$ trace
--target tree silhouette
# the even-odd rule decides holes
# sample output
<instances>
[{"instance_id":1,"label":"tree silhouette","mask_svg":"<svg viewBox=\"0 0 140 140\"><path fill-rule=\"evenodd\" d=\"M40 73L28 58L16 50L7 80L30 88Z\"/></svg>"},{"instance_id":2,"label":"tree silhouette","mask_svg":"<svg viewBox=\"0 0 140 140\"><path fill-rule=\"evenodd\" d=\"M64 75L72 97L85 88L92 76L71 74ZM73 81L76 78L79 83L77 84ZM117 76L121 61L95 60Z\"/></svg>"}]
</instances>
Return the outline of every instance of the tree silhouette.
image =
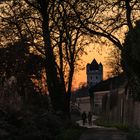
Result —
<instances>
[{"instance_id":1,"label":"tree silhouette","mask_svg":"<svg viewBox=\"0 0 140 140\"><path fill-rule=\"evenodd\" d=\"M32 80L37 79L37 80L41 80L41 72L44 67L44 60L41 56L33 54L30 54L28 47L26 45L26 40L21 40L13 44L7 44L7 47L3 48L0 48L0 55L1 57L0 62L1 66L0 64L1 85L0 86L3 87L4 87L5 82L12 77L15 77L16 79L15 92L19 92L17 93L24 98L25 98L26 101L32 99L28 97L30 97L36 92L34 88L35 86Z\"/></svg>"},{"instance_id":2,"label":"tree silhouette","mask_svg":"<svg viewBox=\"0 0 140 140\"><path fill-rule=\"evenodd\" d=\"M24 38L25 35L27 40L25 43L30 51L30 53L37 54L44 58L44 64L46 72L47 82L48 91L51 98L51 102L55 110L61 110L65 112L69 113L70 107L70 100L72 84L73 76L77 63L84 51L83 46L87 45L87 41L83 41L84 37L80 31L82 26L76 21L76 17L73 11L67 3L61 2L57 0L55 1L31 1L27 0L23 1L17 1L19 0L13 1L9 2L5 2L5 6L2 9L3 13L1 17L2 21L1 27L2 39L4 43L2 46L6 45L9 42L13 43L17 40Z\"/></svg>"},{"instance_id":3,"label":"tree silhouette","mask_svg":"<svg viewBox=\"0 0 140 140\"><path fill-rule=\"evenodd\" d=\"M136 23L136 27L135 25L134 29L130 30L126 35L125 41L123 45L124 47L123 46L122 57L122 63L124 71L125 71L129 78L131 82L131 86L134 92L133 91L133 95L135 99L136 100L140 100L140 91L139 93L140 85L140 72L139 74L140 66L140 46L139 48L140 40L140 21L139 19Z\"/></svg>"}]
</instances>

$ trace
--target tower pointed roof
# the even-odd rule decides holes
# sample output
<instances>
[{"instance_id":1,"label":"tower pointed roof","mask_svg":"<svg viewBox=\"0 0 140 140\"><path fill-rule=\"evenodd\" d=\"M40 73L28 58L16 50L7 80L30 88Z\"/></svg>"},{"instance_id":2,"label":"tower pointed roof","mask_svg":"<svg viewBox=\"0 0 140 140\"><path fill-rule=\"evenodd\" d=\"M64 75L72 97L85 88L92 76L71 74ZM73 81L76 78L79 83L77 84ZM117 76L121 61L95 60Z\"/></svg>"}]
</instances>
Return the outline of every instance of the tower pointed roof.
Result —
<instances>
[{"instance_id":1,"label":"tower pointed roof","mask_svg":"<svg viewBox=\"0 0 140 140\"><path fill-rule=\"evenodd\" d=\"M98 70L99 68L99 66L95 58L91 63L90 66L90 70Z\"/></svg>"},{"instance_id":2,"label":"tower pointed roof","mask_svg":"<svg viewBox=\"0 0 140 140\"><path fill-rule=\"evenodd\" d=\"M101 62L100 61L99 65L103 66Z\"/></svg>"}]
</instances>

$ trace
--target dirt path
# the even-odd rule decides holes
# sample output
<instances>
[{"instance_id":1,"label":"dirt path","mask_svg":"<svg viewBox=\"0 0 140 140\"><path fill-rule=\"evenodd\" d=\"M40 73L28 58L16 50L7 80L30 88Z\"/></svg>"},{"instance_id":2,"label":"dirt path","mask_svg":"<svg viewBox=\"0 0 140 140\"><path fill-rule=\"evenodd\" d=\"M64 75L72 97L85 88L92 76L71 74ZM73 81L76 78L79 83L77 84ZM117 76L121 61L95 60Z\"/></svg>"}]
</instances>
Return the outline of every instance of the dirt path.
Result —
<instances>
[{"instance_id":1,"label":"dirt path","mask_svg":"<svg viewBox=\"0 0 140 140\"><path fill-rule=\"evenodd\" d=\"M87 129L81 136L79 140L127 140L126 137L126 133L123 132L116 129L106 128L89 128L91 129Z\"/></svg>"}]
</instances>

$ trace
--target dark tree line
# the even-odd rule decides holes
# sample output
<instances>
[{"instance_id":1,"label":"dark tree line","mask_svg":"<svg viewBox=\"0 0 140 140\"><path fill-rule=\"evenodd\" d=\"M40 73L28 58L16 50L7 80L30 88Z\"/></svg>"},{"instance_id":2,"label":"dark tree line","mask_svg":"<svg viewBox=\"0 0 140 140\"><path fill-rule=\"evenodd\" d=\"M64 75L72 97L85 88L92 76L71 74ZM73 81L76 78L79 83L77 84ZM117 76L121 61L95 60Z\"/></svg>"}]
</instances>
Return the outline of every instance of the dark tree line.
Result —
<instances>
[{"instance_id":1,"label":"dark tree line","mask_svg":"<svg viewBox=\"0 0 140 140\"><path fill-rule=\"evenodd\" d=\"M27 48L25 47L27 47L24 42L26 41L24 40L23 40L19 42L15 42L12 46L12 44L8 44L8 47L0 49L0 65L0 76L1 74L0 83L0 87L4 87L3 88L9 83L6 84L6 82L8 82L12 76L16 78L16 84L14 90L18 92L20 96L24 98L25 101L29 100L28 98L32 96L31 94L37 92L38 89L37 88L35 89L33 80L36 79L40 81L41 81L42 75L42 68L44 68L44 60L41 56L33 54L31 54Z\"/></svg>"}]
</instances>

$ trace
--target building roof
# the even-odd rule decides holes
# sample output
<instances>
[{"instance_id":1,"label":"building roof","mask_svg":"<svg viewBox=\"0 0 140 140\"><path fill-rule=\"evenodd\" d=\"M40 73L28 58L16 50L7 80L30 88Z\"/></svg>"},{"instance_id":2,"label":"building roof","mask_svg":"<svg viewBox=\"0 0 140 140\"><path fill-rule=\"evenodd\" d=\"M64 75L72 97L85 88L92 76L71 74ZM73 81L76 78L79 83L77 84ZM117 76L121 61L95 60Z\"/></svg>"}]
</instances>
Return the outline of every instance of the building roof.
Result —
<instances>
[{"instance_id":1,"label":"building roof","mask_svg":"<svg viewBox=\"0 0 140 140\"><path fill-rule=\"evenodd\" d=\"M103 67L102 63L100 61L99 65L96 60L97 59L93 59L93 60L90 65L88 62L87 67L89 67L90 70L99 70L99 66Z\"/></svg>"},{"instance_id":2,"label":"building roof","mask_svg":"<svg viewBox=\"0 0 140 140\"><path fill-rule=\"evenodd\" d=\"M88 97L89 95L88 87L86 86L82 86L81 88L76 90L72 95L72 98L79 98L84 97Z\"/></svg>"},{"instance_id":3,"label":"building roof","mask_svg":"<svg viewBox=\"0 0 140 140\"><path fill-rule=\"evenodd\" d=\"M101 66L103 66L101 62L98 64Z\"/></svg>"},{"instance_id":4,"label":"building roof","mask_svg":"<svg viewBox=\"0 0 140 140\"><path fill-rule=\"evenodd\" d=\"M90 70L98 70L99 68L99 66L95 58L91 63L90 66Z\"/></svg>"},{"instance_id":5,"label":"building roof","mask_svg":"<svg viewBox=\"0 0 140 140\"><path fill-rule=\"evenodd\" d=\"M90 89L90 92L105 91L112 89L115 89L120 87L124 85L124 84L127 80L126 76L123 74L118 75L120 76L116 76L112 78L110 78L104 81L102 81L94 86L93 85Z\"/></svg>"}]
</instances>

